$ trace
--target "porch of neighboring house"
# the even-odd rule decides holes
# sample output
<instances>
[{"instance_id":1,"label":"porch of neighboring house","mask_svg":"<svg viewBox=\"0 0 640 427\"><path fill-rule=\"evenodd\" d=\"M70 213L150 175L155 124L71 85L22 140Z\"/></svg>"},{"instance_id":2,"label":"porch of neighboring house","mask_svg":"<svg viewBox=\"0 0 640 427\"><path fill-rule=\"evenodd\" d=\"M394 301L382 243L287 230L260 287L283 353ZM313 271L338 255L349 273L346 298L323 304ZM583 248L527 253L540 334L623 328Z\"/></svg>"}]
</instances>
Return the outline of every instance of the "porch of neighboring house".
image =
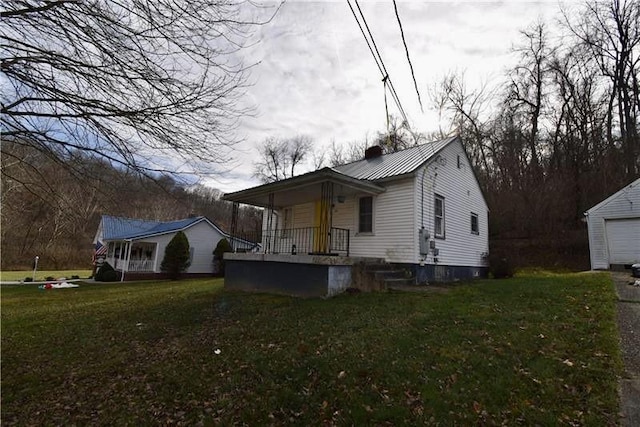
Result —
<instances>
[{"instance_id":1,"label":"porch of neighboring house","mask_svg":"<svg viewBox=\"0 0 640 427\"><path fill-rule=\"evenodd\" d=\"M128 241L116 241L114 242L108 242L108 247L106 260L115 270L123 272L152 272L156 271L156 266L158 261L157 252L157 243Z\"/></svg>"},{"instance_id":2,"label":"porch of neighboring house","mask_svg":"<svg viewBox=\"0 0 640 427\"><path fill-rule=\"evenodd\" d=\"M334 226L334 206L342 204L349 197L366 196L379 194L386 190L378 185L349 177L328 168L283 181L272 183L226 195L225 199L233 202L231 229L231 235L249 241L261 242L261 253L242 253L241 248L234 248L234 253L225 255L225 288L242 290L277 292L302 296L329 296L340 292L352 285L352 265L365 259L353 256L350 246L353 230ZM238 203L264 207L263 228L260 232L246 233L237 230ZM298 209L298 215L293 215L294 209ZM301 206L306 206L303 214Z\"/></svg>"}]
</instances>

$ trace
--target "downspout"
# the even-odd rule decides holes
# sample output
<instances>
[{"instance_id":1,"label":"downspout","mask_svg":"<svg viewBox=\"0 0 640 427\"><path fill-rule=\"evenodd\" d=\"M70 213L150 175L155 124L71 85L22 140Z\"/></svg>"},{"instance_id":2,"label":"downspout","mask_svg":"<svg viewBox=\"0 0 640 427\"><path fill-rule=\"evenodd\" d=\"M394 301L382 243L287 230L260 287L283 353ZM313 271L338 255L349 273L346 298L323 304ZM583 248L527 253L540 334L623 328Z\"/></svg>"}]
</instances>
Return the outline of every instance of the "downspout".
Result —
<instances>
[{"instance_id":1,"label":"downspout","mask_svg":"<svg viewBox=\"0 0 640 427\"><path fill-rule=\"evenodd\" d=\"M420 233L424 236L426 232L426 235L430 237L423 237L427 240L425 244L429 246L431 237L428 227L425 227L425 182L429 177L429 167L434 163L432 162L424 167L423 171L423 175L421 181L421 228ZM432 184L433 192L434 194L435 192L436 179L438 174L437 170L438 168L436 163ZM427 262L428 257L430 252L431 252L430 247L427 247L427 254L420 253L420 257L422 258L422 262ZM430 209L431 208L427 207L427 214L430 214ZM432 200L434 196L430 193L431 198ZM433 223L433 217L432 219L432 225ZM427 191L429 190L427 187ZM434 230L435 233L435 227Z\"/></svg>"}]
</instances>

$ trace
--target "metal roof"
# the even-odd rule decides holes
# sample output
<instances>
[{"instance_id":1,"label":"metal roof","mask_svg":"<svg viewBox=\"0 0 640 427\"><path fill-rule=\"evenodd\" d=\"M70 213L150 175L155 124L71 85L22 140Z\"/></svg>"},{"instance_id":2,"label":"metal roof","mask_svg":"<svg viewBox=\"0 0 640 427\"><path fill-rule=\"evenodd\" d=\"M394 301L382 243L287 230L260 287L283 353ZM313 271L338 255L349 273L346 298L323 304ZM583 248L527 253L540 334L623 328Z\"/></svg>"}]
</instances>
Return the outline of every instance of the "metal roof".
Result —
<instances>
[{"instance_id":1,"label":"metal roof","mask_svg":"<svg viewBox=\"0 0 640 427\"><path fill-rule=\"evenodd\" d=\"M207 219L201 216L173 221L164 222L116 217L107 215L103 215L102 220L102 236L104 240L125 240L143 238L148 236L180 231L200 221Z\"/></svg>"},{"instance_id":2,"label":"metal roof","mask_svg":"<svg viewBox=\"0 0 640 427\"><path fill-rule=\"evenodd\" d=\"M442 149L457 138L457 136L453 136L444 139L423 144L408 148L401 151L380 156L372 159L366 159L335 167L333 169L343 174L357 179L374 181L406 174L413 172L435 155Z\"/></svg>"}]
</instances>

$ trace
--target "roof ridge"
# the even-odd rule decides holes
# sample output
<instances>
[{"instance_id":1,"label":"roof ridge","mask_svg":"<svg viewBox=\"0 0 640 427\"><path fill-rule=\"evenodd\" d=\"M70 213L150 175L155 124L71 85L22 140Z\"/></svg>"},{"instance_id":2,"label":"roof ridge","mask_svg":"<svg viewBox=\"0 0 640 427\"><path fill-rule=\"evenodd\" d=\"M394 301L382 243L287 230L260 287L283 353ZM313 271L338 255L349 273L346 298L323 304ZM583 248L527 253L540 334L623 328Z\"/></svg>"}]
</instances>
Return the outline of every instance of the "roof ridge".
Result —
<instances>
[{"instance_id":1,"label":"roof ridge","mask_svg":"<svg viewBox=\"0 0 640 427\"><path fill-rule=\"evenodd\" d=\"M437 143L440 143L447 140L452 140L460 136L456 134L455 135L449 136L435 140L430 141L419 144L415 144L409 147L404 148L404 149L388 153L384 153L380 156L374 158L374 159L378 158L392 155L404 152L410 150L415 149L424 148L429 145L433 145ZM373 160L371 159L362 158L357 160L353 160L347 163L342 164L330 167L331 168L346 166L348 165L366 160Z\"/></svg>"},{"instance_id":2,"label":"roof ridge","mask_svg":"<svg viewBox=\"0 0 640 427\"><path fill-rule=\"evenodd\" d=\"M157 222L161 222L163 221L140 218L133 218L124 216L120 216L107 214L103 214L102 217L108 217L116 219L125 220L138 221Z\"/></svg>"}]
</instances>

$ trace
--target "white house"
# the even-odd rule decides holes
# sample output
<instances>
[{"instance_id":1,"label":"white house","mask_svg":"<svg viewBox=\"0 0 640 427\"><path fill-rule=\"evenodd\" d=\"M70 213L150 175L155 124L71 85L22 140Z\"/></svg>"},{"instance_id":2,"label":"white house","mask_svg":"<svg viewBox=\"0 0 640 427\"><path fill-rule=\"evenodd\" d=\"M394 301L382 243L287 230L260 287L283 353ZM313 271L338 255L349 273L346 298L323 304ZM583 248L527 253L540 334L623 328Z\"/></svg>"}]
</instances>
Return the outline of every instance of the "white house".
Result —
<instances>
[{"instance_id":1,"label":"white house","mask_svg":"<svg viewBox=\"0 0 640 427\"><path fill-rule=\"evenodd\" d=\"M608 269L612 266L619 265L625 266L640 262L640 178L633 182L585 212L588 228L591 269Z\"/></svg>"},{"instance_id":2,"label":"white house","mask_svg":"<svg viewBox=\"0 0 640 427\"><path fill-rule=\"evenodd\" d=\"M166 246L179 231L183 231L189 240L190 248L190 265L184 273L189 274L212 274L216 272L213 261L213 251L220 240L230 236L206 218L201 216L166 222L125 218L103 215L94 239L97 254L104 254L105 260L117 270L123 272L123 278L127 277L131 278L152 273L161 273L160 266L164 256ZM248 242L236 242L236 246L247 248Z\"/></svg>"},{"instance_id":3,"label":"white house","mask_svg":"<svg viewBox=\"0 0 640 427\"><path fill-rule=\"evenodd\" d=\"M262 242L263 256L234 254L228 258L226 283L231 287L247 288L250 282L263 281L275 274L280 278L293 276L273 263L327 265L328 272L319 272L319 276L340 276L341 287L349 284L343 267L338 275L337 265L350 265L359 260L376 260L402 267L418 284L430 281L446 281L485 276L487 271L488 243L488 208L463 146L458 136L445 139L412 147L399 152L383 155L378 147L369 148L363 160L332 168L325 168L285 180L271 183L225 195L226 200L265 208ZM286 291L294 291L299 287L300 277L295 277ZM250 269L238 267L240 262L253 262ZM269 262L269 266L258 267L256 261ZM241 236L251 241L252 236Z\"/></svg>"}]
</instances>

